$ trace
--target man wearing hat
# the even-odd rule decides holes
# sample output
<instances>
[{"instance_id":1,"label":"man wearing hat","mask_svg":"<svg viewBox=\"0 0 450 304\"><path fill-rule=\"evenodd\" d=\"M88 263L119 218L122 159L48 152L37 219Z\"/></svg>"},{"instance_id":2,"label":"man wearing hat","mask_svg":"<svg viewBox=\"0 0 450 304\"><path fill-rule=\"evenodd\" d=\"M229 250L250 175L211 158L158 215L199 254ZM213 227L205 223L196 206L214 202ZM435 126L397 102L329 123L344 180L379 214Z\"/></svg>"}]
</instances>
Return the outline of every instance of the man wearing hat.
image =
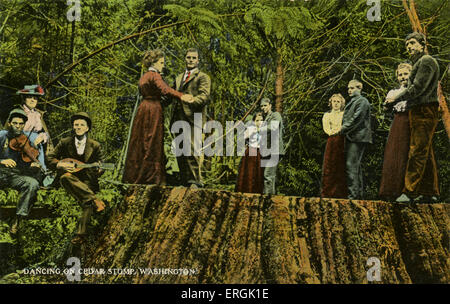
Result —
<instances>
[{"instance_id":1,"label":"man wearing hat","mask_svg":"<svg viewBox=\"0 0 450 304\"><path fill-rule=\"evenodd\" d=\"M98 179L102 171L92 168L87 168L77 172L73 172L74 164L60 161L68 158L72 158L87 164L101 162L102 156L100 144L94 140L87 137L88 133L92 126L91 120L88 114L84 112L75 113L71 118L73 130L73 135L62 139L55 148L48 156L49 162L49 167L58 169L58 176L61 184L65 189L69 193L79 201L83 210L75 237L71 242L75 244L79 244L83 242L86 235L86 230L95 206L97 212L104 210L105 206L103 202L97 198L95 192L99 190Z\"/></svg>"},{"instance_id":2,"label":"man wearing hat","mask_svg":"<svg viewBox=\"0 0 450 304\"><path fill-rule=\"evenodd\" d=\"M283 121L280 113L272 110L272 104L270 98L263 98L260 104L264 117L264 122L260 129L261 139L261 157L262 155L261 165L264 169L264 194L276 194L276 177L278 164L282 155L284 154L283 131Z\"/></svg>"},{"instance_id":3,"label":"man wearing hat","mask_svg":"<svg viewBox=\"0 0 450 304\"><path fill-rule=\"evenodd\" d=\"M22 158L22 152L12 149L9 143L15 138L23 134L27 137L31 146L35 146L38 137L37 133L22 131L27 120L27 114L21 109L13 109L10 113L7 121L8 123L7 129L0 131L0 185L3 187L9 187L18 190L20 194L19 201L16 212L16 218L11 228L11 234L17 233L20 220L28 215L31 205L35 202L37 191L39 188L39 182L35 177L37 172L33 172L33 168L38 168L40 164L32 162L25 162Z\"/></svg>"},{"instance_id":4,"label":"man wearing hat","mask_svg":"<svg viewBox=\"0 0 450 304\"><path fill-rule=\"evenodd\" d=\"M52 147L47 127L43 119L44 112L37 109L37 105L40 97L45 95L45 93L42 87L38 85L25 85L23 89L16 92L16 94L22 96L22 108L26 114L28 119L26 122L23 131L31 131L35 132L39 134L37 143L40 154L39 155L39 160L42 165L43 169L46 170L45 159L45 151L47 151L47 147L53 148Z\"/></svg>"},{"instance_id":5,"label":"man wearing hat","mask_svg":"<svg viewBox=\"0 0 450 304\"><path fill-rule=\"evenodd\" d=\"M404 203L413 201L418 202L431 202L436 201L439 194L437 167L432 146L432 140L439 118L439 106L437 92L439 77L440 73L438 63L434 58L427 54L425 50L426 44L424 35L417 32L407 35L405 42L406 48L414 64L408 82L408 86L401 91L396 97L387 100L392 106L403 100L407 100L406 106L409 110L410 130L410 147L405 177L405 184L402 195L398 197L396 201Z\"/></svg>"}]
</instances>

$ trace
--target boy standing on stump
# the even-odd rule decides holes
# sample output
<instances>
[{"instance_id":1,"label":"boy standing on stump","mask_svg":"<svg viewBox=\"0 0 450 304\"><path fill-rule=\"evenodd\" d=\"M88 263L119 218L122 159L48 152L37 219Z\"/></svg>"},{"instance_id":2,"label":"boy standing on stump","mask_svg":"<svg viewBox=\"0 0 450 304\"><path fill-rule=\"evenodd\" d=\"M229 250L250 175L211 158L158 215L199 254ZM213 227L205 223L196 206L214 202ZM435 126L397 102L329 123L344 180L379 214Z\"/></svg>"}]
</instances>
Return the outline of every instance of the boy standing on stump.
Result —
<instances>
[{"instance_id":1,"label":"boy standing on stump","mask_svg":"<svg viewBox=\"0 0 450 304\"><path fill-rule=\"evenodd\" d=\"M407 100L406 108L411 110L409 111L410 131L410 147L407 166L405 176L405 184L402 195L399 196L396 201L401 203L412 202L433 202L438 200L439 192L438 183L437 168L432 145L432 140L439 118L439 107L437 91L439 76L439 67L437 61L425 52L425 36L417 31L408 35L405 40L405 46L414 64L410 76L407 87L395 97L386 101L393 105L403 100Z\"/></svg>"}]
</instances>

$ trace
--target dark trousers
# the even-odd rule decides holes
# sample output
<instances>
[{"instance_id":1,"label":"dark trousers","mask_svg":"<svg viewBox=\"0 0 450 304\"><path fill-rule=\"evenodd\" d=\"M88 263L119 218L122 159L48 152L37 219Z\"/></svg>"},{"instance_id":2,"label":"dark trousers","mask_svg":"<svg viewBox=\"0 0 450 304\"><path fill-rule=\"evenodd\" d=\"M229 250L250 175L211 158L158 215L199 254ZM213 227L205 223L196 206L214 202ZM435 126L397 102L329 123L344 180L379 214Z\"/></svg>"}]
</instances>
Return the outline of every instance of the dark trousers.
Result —
<instances>
[{"instance_id":1,"label":"dark trousers","mask_svg":"<svg viewBox=\"0 0 450 304\"><path fill-rule=\"evenodd\" d=\"M266 167L262 167L264 168L264 191L263 189L264 194L276 194L276 182L277 170L279 162L281 161L282 155L272 155L272 159L273 160L269 161L270 157L264 157L262 158L262 162L266 161Z\"/></svg>"},{"instance_id":2,"label":"dark trousers","mask_svg":"<svg viewBox=\"0 0 450 304\"><path fill-rule=\"evenodd\" d=\"M36 201L37 193L39 189L39 182L35 178L17 173L13 170L6 168L2 168L0 171L0 185L3 187L8 187L19 191L20 194L16 212L17 216L28 216L29 211L32 205Z\"/></svg>"},{"instance_id":3,"label":"dark trousers","mask_svg":"<svg viewBox=\"0 0 450 304\"><path fill-rule=\"evenodd\" d=\"M203 180L201 174L201 167L202 160L201 156L181 156L177 158L177 162L179 167L181 183L184 185L195 184L199 185L199 186L203 184Z\"/></svg>"},{"instance_id":4,"label":"dark trousers","mask_svg":"<svg viewBox=\"0 0 450 304\"><path fill-rule=\"evenodd\" d=\"M65 173L60 177L60 182L64 189L78 200L83 210L82 215L79 221L78 227L77 234L86 234L88 224L89 224L91 216L93 212L93 202L96 198L95 193L91 189L87 182L82 181L81 179L74 174L70 173Z\"/></svg>"},{"instance_id":5,"label":"dark trousers","mask_svg":"<svg viewBox=\"0 0 450 304\"><path fill-rule=\"evenodd\" d=\"M363 188L363 177L361 165L362 160L365 149L366 149L367 143L353 142L346 140L345 144L346 156L346 163L347 183L349 196L347 197L350 199L362 199L364 195Z\"/></svg>"},{"instance_id":6,"label":"dark trousers","mask_svg":"<svg viewBox=\"0 0 450 304\"><path fill-rule=\"evenodd\" d=\"M199 186L203 186L202 170L202 166L204 157L203 153L197 149L202 149L202 141L201 136L197 141L195 145L194 127L191 123L191 131L190 146L191 156L184 156L184 155L177 157L177 163L179 167L181 183L184 185L195 184ZM195 155L198 153L200 155Z\"/></svg>"},{"instance_id":7,"label":"dark trousers","mask_svg":"<svg viewBox=\"0 0 450 304\"><path fill-rule=\"evenodd\" d=\"M433 135L439 120L438 109L438 105L432 104L430 105L424 105L412 108L409 113L410 129L410 147L405 177L405 185L404 192L416 195L420 195L439 196L437 168L432 145Z\"/></svg>"}]
</instances>

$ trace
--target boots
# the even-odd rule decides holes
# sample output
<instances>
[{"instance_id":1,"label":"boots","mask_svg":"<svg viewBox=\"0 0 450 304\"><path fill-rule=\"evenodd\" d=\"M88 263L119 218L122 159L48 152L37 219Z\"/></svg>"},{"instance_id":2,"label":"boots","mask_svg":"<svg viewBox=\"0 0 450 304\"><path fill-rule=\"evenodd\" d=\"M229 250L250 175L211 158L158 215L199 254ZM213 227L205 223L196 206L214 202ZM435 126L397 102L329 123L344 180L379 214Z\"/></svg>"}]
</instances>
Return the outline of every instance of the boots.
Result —
<instances>
[{"instance_id":1,"label":"boots","mask_svg":"<svg viewBox=\"0 0 450 304\"><path fill-rule=\"evenodd\" d=\"M10 229L10 233L14 235L17 234L19 227L20 220L20 216L18 214L14 220L13 224Z\"/></svg>"},{"instance_id":2,"label":"boots","mask_svg":"<svg viewBox=\"0 0 450 304\"><path fill-rule=\"evenodd\" d=\"M100 212L104 210L106 206L106 204L102 201L98 199L95 199L94 202L96 208L96 212Z\"/></svg>"}]
</instances>

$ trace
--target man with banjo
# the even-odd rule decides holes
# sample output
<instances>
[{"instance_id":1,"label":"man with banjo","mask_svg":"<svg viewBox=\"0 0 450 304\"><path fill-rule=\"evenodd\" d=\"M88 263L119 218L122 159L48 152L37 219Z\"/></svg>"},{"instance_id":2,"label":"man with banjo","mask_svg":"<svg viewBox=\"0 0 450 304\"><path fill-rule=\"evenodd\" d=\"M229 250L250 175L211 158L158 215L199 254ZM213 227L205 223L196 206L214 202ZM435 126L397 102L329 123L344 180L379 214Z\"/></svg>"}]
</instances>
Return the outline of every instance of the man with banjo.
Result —
<instances>
[{"instance_id":1,"label":"man with banjo","mask_svg":"<svg viewBox=\"0 0 450 304\"><path fill-rule=\"evenodd\" d=\"M64 189L79 201L83 210L78 226L76 235L72 240L72 244L80 244L84 242L86 235L86 231L92 214L95 209L98 213L105 209L105 203L98 199L95 193L99 190L98 179L102 172L102 166L101 162L102 158L100 143L87 137L88 133L92 126L92 122L88 114L84 112L75 113L71 118L71 122L73 130L73 135L62 139L55 148L48 156L49 164L50 168L57 169L60 183Z\"/></svg>"}]
</instances>

